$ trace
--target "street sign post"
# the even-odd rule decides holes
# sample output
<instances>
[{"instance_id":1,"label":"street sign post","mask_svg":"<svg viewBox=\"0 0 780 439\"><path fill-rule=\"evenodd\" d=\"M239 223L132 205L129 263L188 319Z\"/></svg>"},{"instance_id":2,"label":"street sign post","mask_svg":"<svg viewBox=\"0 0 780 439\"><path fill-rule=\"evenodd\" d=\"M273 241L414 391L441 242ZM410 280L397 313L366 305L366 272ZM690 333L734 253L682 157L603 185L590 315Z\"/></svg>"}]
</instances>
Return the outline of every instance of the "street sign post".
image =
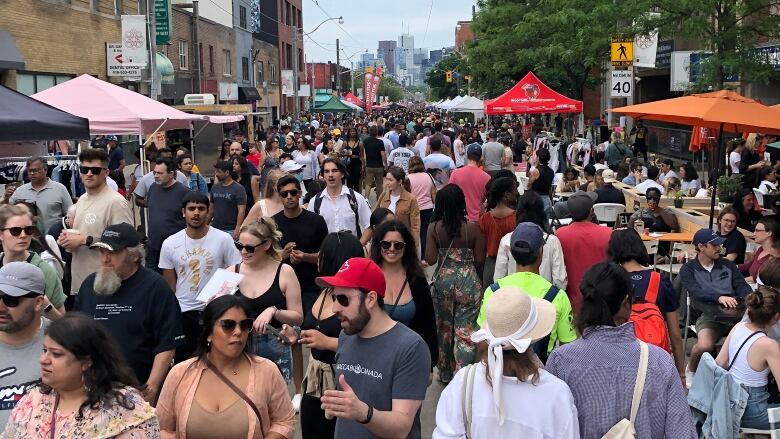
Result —
<instances>
[{"instance_id":1,"label":"street sign post","mask_svg":"<svg viewBox=\"0 0 780 439\"><path fill-rule=\"evenodd\" d=\"M623 36L618 34L619 35L614 35L611 41L611 64L614 66L622 66L624 67L632 65L634 57L633 52L633 38Z\"/></svg>"},{"instance_id":2,"label":"street sign post","mask_svg":"<svg viewBox=\"0 0 780 439\"><path fill-rule=\"evenodd\" d=\"M615 98L632 97L634 84L633 71L629 70L611 70L611 90L610 97Z\"/></svg>"},{"instance_id":3,"label":"street sign post","mask_svg":"<svg viewBox=\"0 0 780 439\"><path fill-rule=\"evenodd\" d=\"M123 62L122 47L122 43L106 43L106 57L107 61L106 66L107 72L107 76L112 77L125 77L129 78L140 79L142 67L137 65L128 65Z\"/></svg>"},{"instance_id":4,"label":"street sign post","mask_svg":"<svg viewBox=\"0 0 780 439\"><path fill-rule=\"evenodd\" d=\"M171 30L170 26L171 14L171 9L170 0L154 0L154 8L156 28L155 27L156 41L156 45L164 45L169 43Z\"/></svg>"}]
</instances>

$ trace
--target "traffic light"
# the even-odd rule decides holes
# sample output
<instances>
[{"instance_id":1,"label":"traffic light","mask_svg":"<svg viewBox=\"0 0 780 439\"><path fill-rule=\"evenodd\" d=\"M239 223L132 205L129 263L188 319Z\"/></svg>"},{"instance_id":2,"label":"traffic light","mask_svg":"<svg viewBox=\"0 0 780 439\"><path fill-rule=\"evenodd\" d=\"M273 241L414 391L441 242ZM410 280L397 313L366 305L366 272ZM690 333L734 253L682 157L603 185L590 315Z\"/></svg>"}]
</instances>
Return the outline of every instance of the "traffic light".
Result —
<instances>
[{"instance_id":1,"label":"traffic light","mask_svg":"<svg viewBox=\"0 0 780 439\"><path fill-rule=\"evenodd\" d=\"M453 72L451 71L446 71L446 82L452 82L453 76Z\"/></svg>"}]
</instances>

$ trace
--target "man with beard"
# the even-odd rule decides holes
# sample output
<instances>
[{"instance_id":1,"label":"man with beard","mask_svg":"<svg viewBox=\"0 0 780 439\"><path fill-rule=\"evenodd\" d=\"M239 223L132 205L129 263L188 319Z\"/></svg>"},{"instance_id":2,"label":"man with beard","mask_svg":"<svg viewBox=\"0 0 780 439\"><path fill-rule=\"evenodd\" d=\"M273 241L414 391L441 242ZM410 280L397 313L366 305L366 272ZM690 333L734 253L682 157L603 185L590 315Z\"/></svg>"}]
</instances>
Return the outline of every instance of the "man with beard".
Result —
<instances>
[{"instance_id":1,"label":"man with beard","mask_svg":"<svg viewBox=\"0 0 780 439\"><path fill-rule=\"evenodd\" d=\"M351 258L345 262L335 276L316 278L319 286L332 288L333 311L341 322L342 332L339 337L335 368L338 390L326 390L321 400L326 416L337 417L335 437L352 439L382 437L421 438L419 415L421 404L425 397L430 369L430 356L427 346L420 336L404 325L394 321L384 310L385 276L377 264L367 258Z\"/></svg>"},{"instance_id":2,"label":"man with beard","mask_svg":"<svg viewBox=\"0 0 780 439\"><path fill-rule=\"evenodd\" d=\"M150 189L155 182L154 170L152 170L141 177L137 185L133 191L136 197L135 200L135 204L140 207L147 207L147 199ZM174 154L172 150L168 148L162 148L157 151L157 156L153 159L148 157L146 158L155 164L158 158L169 159L174 160ZM189 187L189 178L179 170L176 170L175 179L186 187Z\"/></svg>"},{"instance_id":3,"label":"man with beard","mask_svg":"<svg viewBox=\"0 0 780 439\"><path fill-rule=\"evenodd\" d=\"M119 345L125 359L134 371L139 382L143 385L142 392L145 399L154 404L174 355L175 349L184 343L179 306L175 296L162 276L142 266L144 258L144 252L137 233L129 223L107 226L99 241L90 246L99 250L101 266L99 270L86 278L75 301L74 310L88 315L105 325Z\"/></svg>"},{"instance_id":4,"label":"man with beard","mask_svg":"<svg viewBox=\"0 0 780 439\"><path fill-rule=\"evenodd\" d=\"M181 320L186 343L176 351L176 363L189 358L194 351L200 330L201 313L206 304L197 300L197 296L217 269L240 263L241 257L230 235L208 225L206 221L210 203L208 195L198 192L189 192L182 199L180 212L186 224L186 228L168 237L162 244L159 265L163 276L170 287L175 293L181 309Z\"/></svg>"},{"instance_id":5,"label":"man with beard","mask_svg":"<svg viewBox=\"0 0 780 439\"><path fill-rule=\"evenodd\" d=\"M159 272L158 268L161 248L164 240L168 237L182 230L186 226L181 214L180 202L190 191L189 187L175 180L176 165L172 159L158 158L153 169L155 183L149 189L147 198L149 227L147 232L148 240L146 244L146 257L145 266L150 269Z\"/></svg>"},{"instance_id":6,"label":"man with beard","mask_svg":"<svg viewBox=\"0 0 780 439\"><path fill-rule=\"evenodd\" d=\"M97 252L91 251L89 247L108 225L122 223L133 223L131 211L125 198L108 187L106 180L108 176L108 157L105 150L94 148L83 151L79 154L79 170L86 192L81 196L76 204L76 210L73 221L72 228L61 232L58 239L58 244L72 254L71 275L71 292L77 292L85 278L100 267L100 256Z\"/></svg>"},{"instance_id":7,"label":"man with beard","mask_svg":"<svg viewBox=\"0 0 780 439\"><path fill-rule=\"evenodd\" d=\"M221 161L214 164L216 181L212 187L210 196L212 207L208 213L207 223L211 223L212 226L229 234L235 239L238 239L239 230L244 220L247 209L247 194L245 188L234 181L231 174L232 166L230 162L226 161Z\"/></svg>"},{"instance_id":8,"label":"man with beard","mask_svg":"<svg viewBox=\"0 0 780 439\"><path fill-rule=\"evenodd\" d=\"M0 430L3 430L11 412L30 384L40 378L40 368L38 361L41 351L45 326L49 321L41 318L42 313L47 305L44 296L45 281L42 271L28 262L11 262L0 268Z\"/></svg>"}]
</instances>

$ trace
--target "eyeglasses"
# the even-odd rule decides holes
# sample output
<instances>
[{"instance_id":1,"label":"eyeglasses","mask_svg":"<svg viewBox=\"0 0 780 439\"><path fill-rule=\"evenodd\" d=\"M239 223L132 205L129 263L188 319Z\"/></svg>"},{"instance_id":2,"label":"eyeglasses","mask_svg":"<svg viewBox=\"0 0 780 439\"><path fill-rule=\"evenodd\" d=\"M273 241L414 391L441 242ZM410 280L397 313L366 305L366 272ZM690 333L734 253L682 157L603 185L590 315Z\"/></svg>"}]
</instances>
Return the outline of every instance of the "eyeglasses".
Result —
<instances>
[{"instance_id":1,"label":"eyeglasses","mask_svg":"<svg viewBox=\"0 0 780 439\"><path fill-rule=\"evenodd\" d=\"M108 168L100 167L88 167L82 166L78 169L81 174L85 175L91 172L93 176L94 175L99 175L102 171L103 170Z\"/></svg>"},{"instance_id":2,"label":"eyeglasses","mask_svg":"<svg viewBox=\"0 0 780 439\"><path fill-rule=\"evenodd\" d=\"M765 229L760 229L756 228L755 230L754 228L754 232L767 232L767 230Z\"/></svg>"},{"instance_id":3,"label":"eyeglasses","mask_svg":"<svg viewBox=\"0 0 780 439\"><path fill-rule=\"evenodd\" d=\"M253 326L253 321L250 317L237 322L236 320L230 319L224 319L217 321L220 327L227 332L231 332L235 330L236 326L238 326L242 332L250 332Z\"/></svg>"},{"instance_id":4,"label":"eyeglasses","mask_svg":"<svg viewBox=\"0 0 780 439\"><path fill-rule=\"evenodd\" d=\"M402 242L380 241L381 248L384 250L389 250L392 248L395 250L399 251L404 249L407 243L403 242Z\"/></svg>"},{"instance_id":5,"label":"eyeglasses","mask_svg":"<svg viewBox=\"0 0 780 439\"><path fill-rule=\"evenodd\" d=\"M40 172L44 170L43 168L30 168L28 167L27 169L28 173L36 173Z\"/></svg>"},{"instance_id":6,"label":"eyeglasses","mask_svg":"<svg viewBox=\"0 0 780 439\"><path fill-rule=\"evenodd\" d=\"M660 200L660 197L652 196L648 196L650 197L646 197L646 199L648 202L651 201L656 201L656 202Z\"/></svg>"},{"instance_id":7,"label":"eyeglasses","mask_svg":"<svg viewBox=\"0 0 780 439\"><path fill-rule=\"evenodd\" d=\"M280 191L279 194L282 198L287 198L288 196L297 197L299 194L299 190L295 189L291 189L291 190L284 191Z\"/></svg>"},{"instance_id":8,"label":"eyeglasses","mask_svg":"<svg viewBox=\"0 0 780 439\"><path fill-rule=\"evenodd\" d=\"M18 306L20 302L20 299L25 298L33 298L40 295L36 293L30 293L20 296L13 296L5 294L0 291L0 301L2 301L6 307L10 308L14 308Z\"/></svg>"},{"instance_id":9,"label":"eyeglasses","mask_svg":"<svg viewBox=\"0 0 780 439\"><path fill-rule=\"evenodd\" d=\"M9 231L12 236L17 237L21 235L22 231L28 236L33 236L37 230L35 226L27 226L25 227L13 227L0 229L4 231Z\"/></svg>"},{"instance_id":10,"label":"eyeglasses","mask_svg":"<svg viewBox=\"0 0 780 439\"><path fill-rule=\"evenodd\" d=\"M348 307L352 298L355 297L360 297L360 294L356 295L339 294L335 294L331 293L331 298L334 302L338 302L339 305L343 307Z\"/></svg>"},{"instance_id":11,"label":"eyeglasses","mask_svg":"<svg viewBox=\"0 0 780 439\"><path fill-rule=\"evenodd\" d=\"M246 250L248 254L253 254L257 248L261 246L267 242L267 240L262 240L259 244L252 246L243 244L237 241L234 242L235 246L239 251Z\"/></svg>"}]
</instances>

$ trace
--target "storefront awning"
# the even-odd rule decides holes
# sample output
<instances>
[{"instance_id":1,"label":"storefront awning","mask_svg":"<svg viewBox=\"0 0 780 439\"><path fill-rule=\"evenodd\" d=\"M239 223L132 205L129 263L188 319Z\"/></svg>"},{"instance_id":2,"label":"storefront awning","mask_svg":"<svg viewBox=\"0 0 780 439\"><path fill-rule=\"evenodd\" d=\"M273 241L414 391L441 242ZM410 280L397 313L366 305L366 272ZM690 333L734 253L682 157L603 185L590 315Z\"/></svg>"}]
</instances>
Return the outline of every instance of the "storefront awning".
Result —
<instances>
[{"instance_id":1,"label":"storefront awning","mask_svg":"<svg viewBox=\"0 0 780 439\"><path fill-rule=\"evenodd\" d=\"M156 52L156 68L160 75L162 84L175 84L175 80L174 69L171 61L161 52Z\"/></svg>"},{"instance_id":2,"label":"storefront awning","mask_svg":"<svg viewBox=\"0 0 780 439\"><path fill-rule=\"evenodd\" d=\"M247 103L259 100L261 99L260 95L258 91L255 87L239 87L239 100Z\"/></svg>"},{"instance_id":3,"label":"storefront awning","mask_svg":"<svg viewBox=\"0 0 780 439\"><path fill-rule=\"evenodd\" d=\"M15 41L12 35L5 30L0 30L0 69L15 70L25 70L25 63L18 49Z\"/></svg>"}]
</instances>

